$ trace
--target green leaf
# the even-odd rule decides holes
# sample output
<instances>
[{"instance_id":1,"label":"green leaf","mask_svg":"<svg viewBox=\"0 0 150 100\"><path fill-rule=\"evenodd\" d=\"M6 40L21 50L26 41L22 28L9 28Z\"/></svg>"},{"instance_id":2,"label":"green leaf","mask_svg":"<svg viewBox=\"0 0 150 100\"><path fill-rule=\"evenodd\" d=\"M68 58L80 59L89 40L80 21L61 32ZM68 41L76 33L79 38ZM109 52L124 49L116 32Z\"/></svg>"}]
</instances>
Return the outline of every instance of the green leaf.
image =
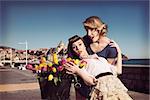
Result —
<instances>
[{"instance_id":1,"label":"green leaf","mask_svg":"<svg viewBox=\"0 0 150 100\"><path fill-rule=\"evenodd\" d=\"M58 77L54 77L54 84L57 85L58 79Z\"/></svg>"},{"instance_id":2,"label":"green leaf","mask_svg":"<svg viewBox=\"0 0 150 100\"><path fill-rule=\"evenodd\" d=\"M61 83L61 78L59 76L58 81L60 81Z\"/></svg>"}]
</instances>

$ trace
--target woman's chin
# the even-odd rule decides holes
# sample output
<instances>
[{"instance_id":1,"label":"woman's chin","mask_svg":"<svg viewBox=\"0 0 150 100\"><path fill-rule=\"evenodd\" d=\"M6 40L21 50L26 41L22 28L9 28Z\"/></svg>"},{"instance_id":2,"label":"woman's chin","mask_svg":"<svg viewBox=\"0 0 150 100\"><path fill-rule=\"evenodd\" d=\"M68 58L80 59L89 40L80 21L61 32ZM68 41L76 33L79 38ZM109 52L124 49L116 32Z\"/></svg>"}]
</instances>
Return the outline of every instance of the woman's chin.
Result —
<instances>
[{"instance_id":1,"label":"woman's chin","mask_svg":"<svg viewBox=\"0 0 150 100\"><path fill-rule=\"evenodd\" d=\"M82 58L87 58L87 55L80 55L80 58L84 59Z\"/></svg>"},{"instance_id":2,"label":"woman's chin","mask_svg":"<svg viewBox=\"0 0 150 100\"><path fill-rule=\"evenodd\" d=\"M94 44L97 40L96 39L92 39L92 41Z\"/></svg>"}]
</instances>

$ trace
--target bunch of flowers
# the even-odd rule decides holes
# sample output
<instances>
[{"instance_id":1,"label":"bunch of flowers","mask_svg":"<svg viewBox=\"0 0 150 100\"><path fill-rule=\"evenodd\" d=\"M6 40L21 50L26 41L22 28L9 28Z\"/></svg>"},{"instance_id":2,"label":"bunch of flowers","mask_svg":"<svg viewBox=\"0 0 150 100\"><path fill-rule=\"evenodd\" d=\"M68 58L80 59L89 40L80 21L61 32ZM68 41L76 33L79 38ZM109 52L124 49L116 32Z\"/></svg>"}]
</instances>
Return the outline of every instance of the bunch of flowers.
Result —
<instances>
[{"instance_id":1,"label":"bunch of flowers","mask_svg":"<svg viewBox=\"0 0 150 100\"><path fill-rule=\"evenodd\" d=\"M47 58L43 57L42 57L39 64L34 66L36 67L35 68L37 75L38 78L43 78L49 80L47 81L52 81L56 84L54 85L57 85L57 82L61 82L61 78L63 69L64 69L63 65L68 62L74 62L77 66L78 64L79 68L84 68L82 67L86 66L86 62L82 60L82 61L78 59L65 58L63 57L60 59L58 59L58 54L55 53L52 55L53 61L49 61L45 59Z\"/></svg>"}]
</instances>

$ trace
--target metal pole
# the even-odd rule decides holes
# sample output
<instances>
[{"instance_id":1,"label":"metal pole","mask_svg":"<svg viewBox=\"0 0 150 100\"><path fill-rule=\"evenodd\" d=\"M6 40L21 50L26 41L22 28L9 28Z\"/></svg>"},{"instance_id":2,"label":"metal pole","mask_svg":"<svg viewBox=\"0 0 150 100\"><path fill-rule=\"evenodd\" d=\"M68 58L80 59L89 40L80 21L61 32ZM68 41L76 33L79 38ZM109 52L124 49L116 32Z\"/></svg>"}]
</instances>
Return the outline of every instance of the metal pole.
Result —
<instances>
[{"instance_id":1,"label":"metal pole","mask_svg":"<svg viewBox=\"0 0 150 100\"><path fill-rule=\"evenodd\" d=\"M10 50L10 54L11 66L12 64L12 47Z\"/></svg>"},{"instance_id":2,"label":"metal pole","mask_svg":"<svg viewBox=\"0 0 150 100\"><path fill-rule=\"evenodd\" d=\"M2 53L0 48L0 62L1 64L1 59L2 55L1 57Z\"/></svg>"},{"instance_id":3,"label":"metal pole","mask_svg":"<svg viewBox=\"0 0 150 100\"><path fill-rule=\"evenodd\" d=\"M11 60L10 65L12 68L12 47L10 50L10 62Z\"/></svg>"},{"instance_id":4,"label":"metal pole","mask_svg":"<svg viewBox=\"0 0 150 100\"><path fill-rule=\"evenodd\" d=\"M0 48L0 66L2 66L1 57L2 59L2 50Z\"/></svg>"},{"instance_id":5,"label":"metal pole","mask_svg":"<svg viewBox=\"0 0 150 100\"><path fill-rule=\"evenodd\" d=\"M27 51L28 49L28 45L27 40L23 43L18 43L21 44L25 44L26 53L25 57L26 55L26 59L25 63L26 63L22 70L26 70L26 69L25 65L26 67L28 63L28 55Z\"/></svg>"},{"instance_id":6,"label":"metal pole","mask_svg":"<svg viewBox=\"0 0 150 100\"><path fill-rule=\"evenodd\" d=\"M5 48L4 55L4 65L5 63L5 58L6 52L5 54L6 49Z\"/></svg>"},{"instance_id":7,"label":"metal pole","mask_svg":"<svg viewBox=\"0 0 150 100\"><path fill-rule=\"evenodd\" d=\"M27 41L25 42L26 46L26 67L27 65L28 61L27 63L28 59L28 55L27 51L28 49L28 45Z\"/></svg>"}]
</instances>

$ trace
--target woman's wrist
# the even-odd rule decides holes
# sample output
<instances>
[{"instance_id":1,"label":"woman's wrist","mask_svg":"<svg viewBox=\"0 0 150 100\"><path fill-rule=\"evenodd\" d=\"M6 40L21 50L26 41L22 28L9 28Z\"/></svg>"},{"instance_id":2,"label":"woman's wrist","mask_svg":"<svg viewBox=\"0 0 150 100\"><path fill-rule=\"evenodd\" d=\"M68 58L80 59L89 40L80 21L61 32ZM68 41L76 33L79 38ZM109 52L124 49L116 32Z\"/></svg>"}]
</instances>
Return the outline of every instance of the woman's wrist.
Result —
<instances>
[{"instance_id":1,"label":"woman's wrist","mask_svg":"<svg viewBox=\"0 0 150 100\"><path fill-rule=\"evenodd\" d=\"M82 71L80 68L77 68L75 73L79 75L83 72Z\"/></svg>"}]
</instances>

